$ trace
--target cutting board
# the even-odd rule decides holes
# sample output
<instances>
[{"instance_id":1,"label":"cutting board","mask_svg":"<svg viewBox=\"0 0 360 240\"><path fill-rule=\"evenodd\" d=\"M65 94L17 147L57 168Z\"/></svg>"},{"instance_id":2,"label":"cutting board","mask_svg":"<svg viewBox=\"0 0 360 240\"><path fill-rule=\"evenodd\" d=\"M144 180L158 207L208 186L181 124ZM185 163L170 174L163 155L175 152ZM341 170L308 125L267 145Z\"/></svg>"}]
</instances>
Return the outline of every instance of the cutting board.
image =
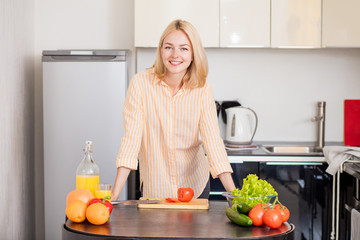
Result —
<instances>
[{"instance_id":1,"label":"cutting board","mask_svg":"<svg viewBox=\"0 0 360 240\"><path fill-rule=\"evenodd\" d=\"M138 208L166 209L209 209L209 203L208 199L192 199L191 201L187 202L169 202L164 199L160 199L161 201L160 203L152 204L138 204ZM147 198L140 198L141 200L145 200Z\"/></svg>"},{"instance_id":2,"label":"cutting board","mask_svg":"<svg viewBox=\"0 0 360 240\"><path fill-rule=\"evenodd\" d=\"M344 100L344 145L349 146L360 146L360 99L356 100Z\"/></svg>"}]
</instances>

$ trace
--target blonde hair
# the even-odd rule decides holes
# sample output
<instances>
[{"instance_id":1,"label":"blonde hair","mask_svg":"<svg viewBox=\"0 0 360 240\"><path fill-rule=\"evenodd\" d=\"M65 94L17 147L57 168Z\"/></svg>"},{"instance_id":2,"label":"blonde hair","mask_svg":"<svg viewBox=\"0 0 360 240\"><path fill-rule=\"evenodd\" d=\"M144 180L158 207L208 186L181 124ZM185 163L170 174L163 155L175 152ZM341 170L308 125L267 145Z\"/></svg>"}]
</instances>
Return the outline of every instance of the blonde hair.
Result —
<instances>
[{"instance_id":1,"label":"blonde hair","mask_svg":"<svg viewBox=\"0 0 360 240\"><path fill-rule=\"evenodd\" d=\"M156 76L162 80L164 79L166 72L166 68L163 62L161 54L161 49L163 46L164 39L172 32L176 30L180 30L184 32L187 36L190 42L192 48L193 54L193 60L183 78L183 83L186 83L186 86L192 88L203 87L205 83L208 72L208 63L205 51L203 47L198 33L194 26L188 22L183 20L173 20L167 27L161 35L157 51L156 59L153 66Z\"/></svg>"}]
</instances>

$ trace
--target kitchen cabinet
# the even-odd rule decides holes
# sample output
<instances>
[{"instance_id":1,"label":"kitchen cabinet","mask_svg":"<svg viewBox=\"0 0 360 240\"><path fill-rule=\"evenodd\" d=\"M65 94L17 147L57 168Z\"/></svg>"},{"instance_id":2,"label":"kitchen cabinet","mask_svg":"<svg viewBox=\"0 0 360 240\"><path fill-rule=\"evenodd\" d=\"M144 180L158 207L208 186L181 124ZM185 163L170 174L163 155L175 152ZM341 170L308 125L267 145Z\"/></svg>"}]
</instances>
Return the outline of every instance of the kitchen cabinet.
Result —
<instances>
[{"instance_id":1,"label":"kitchen cabinet","mask_svg":"<svg viewBox=\"0 0 360 240\"><path fill-rule=\"evenodd\" d=\"M255 1L251 0L220 0L220 47L270 47L270 0L259 0Z\"/></svg>"},{"instance_id":2,"label":"kitchen cabinet","mask_svg":"<svg viewBox=\"0 0 360 240\"><path fill-rule=\"evenodd\" d=\"M323 47L360 47L360 26L359 28L360 17L359 13L360 9L360 1L356 0L344 0L340 1L336 0L323 0L323 20L322 26L323 30L323 36L322 43Z\"/></svg>"},{"instance_id":3,"label":"kitchen cabinet","mask_svg":"<svg viewBox=\"0 0 360 240\"><path fill-rule=\"evenodd\" d=\"M157 47L161 34L170 22L176 19L181 19L186 20L193 24L199 33L204 47L219 47L219 0L150 0L135 0L135 47Z\"/></svg>"},{"instance_id":4,"label":"kitchen cabinet","mask_svg":"<svg viewBox=\"0 0 360 240\"><path fill-rule=\"evenodd\" d=\"M271 47L276 48L321 48L321 0L277 0L275 1L271 1Z\"/></svg>"}]
</instances>

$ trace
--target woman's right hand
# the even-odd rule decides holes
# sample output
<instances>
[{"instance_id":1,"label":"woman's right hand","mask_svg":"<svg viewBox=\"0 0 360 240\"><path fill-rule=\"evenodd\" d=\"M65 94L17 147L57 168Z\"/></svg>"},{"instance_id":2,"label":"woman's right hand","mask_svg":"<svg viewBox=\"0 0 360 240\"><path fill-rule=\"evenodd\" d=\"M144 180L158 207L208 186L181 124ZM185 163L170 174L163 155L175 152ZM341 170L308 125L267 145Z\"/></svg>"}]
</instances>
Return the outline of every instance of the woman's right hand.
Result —
<instances>
[{"instance_id":1,"label":"woman's right hand","mask_svg":"<svg viewBox=\"0 0 360 240\"><path fill-rule=\"evenodd\" d=\"M112 192L111 199L111 201L117 201L123 188L130 173L131 169L123 167L119 167L118 169L117 167L117 174Z\"/></svg>"}]
</instances>

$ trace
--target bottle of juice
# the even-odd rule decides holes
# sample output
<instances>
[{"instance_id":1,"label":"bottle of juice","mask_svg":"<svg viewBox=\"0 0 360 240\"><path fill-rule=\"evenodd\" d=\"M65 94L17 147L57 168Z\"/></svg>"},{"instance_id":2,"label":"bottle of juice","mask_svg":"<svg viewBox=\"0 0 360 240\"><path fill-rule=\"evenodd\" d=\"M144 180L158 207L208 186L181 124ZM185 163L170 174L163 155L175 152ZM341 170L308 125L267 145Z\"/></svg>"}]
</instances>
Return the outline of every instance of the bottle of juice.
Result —
<instances>
[{"instance_id":1,"label":"bottle of juice","mask_svg":"<svg viewBox=\"0 0 360 240\"><path fill-rule=\"evenodd\" d=\"M83 159L79 165L76 171L76 189L86 189L90 191L95 197L95 185L100 183L99 182L99 168L95 162L94 161L92 155L92 142L90 141L86 141L84 152L85 155Z\"/></svg>"}]
</instances>

